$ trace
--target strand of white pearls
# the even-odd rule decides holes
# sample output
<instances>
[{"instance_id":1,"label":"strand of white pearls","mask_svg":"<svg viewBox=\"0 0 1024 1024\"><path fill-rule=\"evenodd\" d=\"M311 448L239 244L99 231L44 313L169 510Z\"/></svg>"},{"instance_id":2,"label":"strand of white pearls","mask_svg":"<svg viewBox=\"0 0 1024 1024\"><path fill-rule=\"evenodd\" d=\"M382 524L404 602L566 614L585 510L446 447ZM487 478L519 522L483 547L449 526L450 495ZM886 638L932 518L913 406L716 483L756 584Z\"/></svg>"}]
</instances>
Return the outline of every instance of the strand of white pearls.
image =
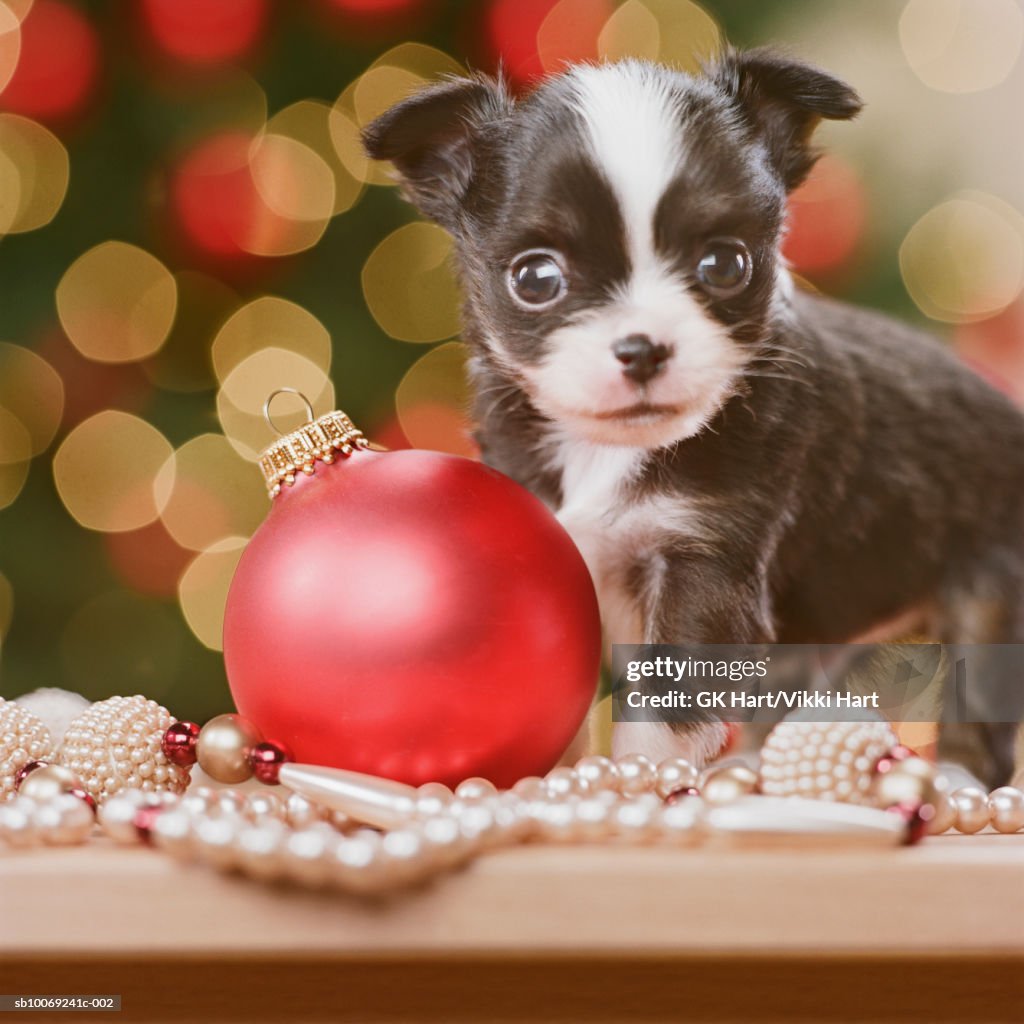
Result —
<instances>
[{"instance_id":1,"label":"strand of white pearls","mask_svg":"<svg viewBox=\"0 0 1024 1024\"><path fill-rule=\"evenodd\" d=\"M491 846L532 840L544 842L668 842L683 846L701 838L704 810L756 792L758 775L740 765L718 766L702 773L682 758L668 759L657 766L637 753L614 761L598 756L584 758L573 767L557 767L544 778L528 777L503 794L484 779L468 779L453 792L441 784L428 784L418 789L415 812L407 826L382 833L362 826L299 795L263 790L249 793L200 787L182 795L131 789L111 796L99 812L104 830L120 842L136 842L144 836L171 852L239 869L260 877L283 876L322 883L335 874L345 887L374 888L430 874L468 858ZM0 842L13 847L80 844L93 834L93 811L86 802L49 777L60 768L34 772L36 782L0 805ZM952 829L972 835L989 825L1003 834L1024 830L1024 790L1004 786L988 794L976 787L964 787L950 794L938 792L928 831L933 835ZM152 811L152 828L139 831L139 811ZM354 865L366 863L366 872L357 883L353 876Z\"/></svg>"},{"instance_id":2,"label":"strand of white pearls","mask_svg":"<svg viewBox=\"0 0 1024 1024\"><path fill-rule=\"evenodd\" d=\"M312 886L333 885L350 891L378 891L412 883L454 867L488 849L530 841L551 842L611 841L687 845L696 841L703 800L691 795L667 805L661 794L679 790L678 782L697 782L698 772L679 758L656 767L638 754L615 761L601 757L584 758L574 769L557 768L546 777L521 780L513 790L499 792L486 779L467 779L454 792L437 783L419 787L415 811L405 826L384 831L368 828L325 810L295 793L284 797L268 791L243 794L236 791L201 788L184 796L128 791L113 796L100 808L100 821L107 834L122 844L144 839L173 856L265 880L284 879Z\"/></svg>"},{"instance_id":3,"label":"strand of white pearls","mask_svg":"<svg viewBox=\"0 0 1024 1024\"><path fill-rule=\"evenodd\" d=\"M965 834L975 834L989 825L1002 834L1012 834L1024 829L1024 790L1010 786L1001 787L989 793L977 786L968 786L956 790L950 794L939 794L935 804L936 814L929 824L928 833L935 835L952 829Z\"/></svg>"},{"instance_id":4,"label":"strand of white pearls","mask_svg":"<svg viewBox=\"0 0 1024 1024\"><path fill-rule=\"evenodd\" d=\"M67 793L60 793L44 800L18 795L0 804L0 843L17 848L22 848L40 845L78 845L89 839L94 829L95 818L92 808L80 797Z\"/></svg>"}]
</instances>

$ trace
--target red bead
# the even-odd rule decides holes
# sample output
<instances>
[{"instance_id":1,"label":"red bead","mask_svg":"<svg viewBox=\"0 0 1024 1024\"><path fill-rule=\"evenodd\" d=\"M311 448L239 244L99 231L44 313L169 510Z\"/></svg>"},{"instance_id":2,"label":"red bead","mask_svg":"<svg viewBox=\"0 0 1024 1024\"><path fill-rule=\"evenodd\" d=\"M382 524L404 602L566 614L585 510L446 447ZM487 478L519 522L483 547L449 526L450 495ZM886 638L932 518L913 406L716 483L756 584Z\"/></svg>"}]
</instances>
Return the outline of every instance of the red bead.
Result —
<instances>
[{"instance_id":1,"label":"red bead","mask_svg":"<svg viewBox=\"0 0 1024 1024\"><path fill-rule=\"evenodd\" d=\"M268 785L279 785L279 772L282 765L292 760L291 754L283 745L271 742L262 742L252 749L249 756L254 778L261 783Z\"/></svg>"},{"instance_id":2,"label":"red bead","mask_svg":"<svg viewBox=\"0 0 1024 1024\"><path fill-rule=\"evenodd\" d=\"M140 839L147 844L151 843L151 832L157 818L164 808L158 804L154 806L143 806L135 814L133 822Z\"/></svg>"},{"instance_id":3,"label":"red bead","mask_svg":"<svg viewBox=\"0 0 1024 1024\"><path fill-rule=\"evenodd\" d=\"M38 768L45 767L50 763L43 761L36 760L25 763L18 771L15 776L14 785L15 792L19 790L22 783L27 776Z\"/></svg>"},{"instance_id":4,"label":"red bead","mask_svg":"<svg viewBox=\"0 0 1024 1024\"><path fill-rule=\"evenodd\" d=\"M695 797L700 795L699 790L694 787L686 787L674 791L667 796L665 802L670 805L675 803L686 797Z\"/></svg>"},{"instance_id":5,"label":"red bead","mask_svg":"<svg viewBox=\"0 0 1024 1024\"><path fill-rule=\"evenodd\" d=\"M168 761L179 767L190 767L196 763L196 746L200 730L199 724L191 722L180 721L174 723L166 730L162 742L162 750Z\"/></svg>"},{"instance_id":6,"label":"red bead","mask_svg":"<svg viewBox=\"0 0 1024 1024\"><path fill-rule=\"evenodd\" d=\"M95 800L89 792L82 788L77 787L70 790L69 794L83 800L93 813L94 817L97 813L97 804Z\"/></svg>"},{"instance_id":7,"label":"red bead","mask_svg":"<svg viewBox=\"0 0 1024 1024\"><path fill-rule=\"evenodd\" d=\"M913 845L926 835L928 823L934 815L934 808L929 804L903 802L886 808L887 812L896 814L902 818L906 825L907 829L905 840L906 845Z\"/></svg>"}]
</instances>

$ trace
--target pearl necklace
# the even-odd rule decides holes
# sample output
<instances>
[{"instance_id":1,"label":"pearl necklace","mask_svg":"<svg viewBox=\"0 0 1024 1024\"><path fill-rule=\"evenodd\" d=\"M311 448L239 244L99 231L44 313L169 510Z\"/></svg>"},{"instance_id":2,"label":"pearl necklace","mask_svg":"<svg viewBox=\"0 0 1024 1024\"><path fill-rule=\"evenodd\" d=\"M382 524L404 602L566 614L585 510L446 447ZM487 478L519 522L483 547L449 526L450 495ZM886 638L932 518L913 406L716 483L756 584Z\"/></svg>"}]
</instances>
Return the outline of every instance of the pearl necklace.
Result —
<instances>
[{"instance_id":1,"label":"pearl necklace","mask_svg":"<svg viewBox=\"0 0 1024 1024\"><path fill-rule=\"evenodd\" d=\"M453 791L436 782L416 788L347 771L292 764L284 747L264 741L256 728L237 715L218 716L204 727L172 720L164 708L139 696L100 701L74 720L57 751L41 722L17 704L0 699L0 841L14 847L77 844L91 837L96 811L104 832L118 843L148 843L175 856L265 879L278 878L357 891L374 891L409 883L449 869L488 850L526 842L660 844L678 847L714 842L868 842L895 844L953 828L972 834L989 825L1006 834L1024 829L1024 791L1006 786L989 793L969 786L948 794L932 766L898 744L886 723L779 723L764 744L761 776L739 764L716 766L702 773L683 758L671 758L656 766L638 753L619 758L587 757L501 792L484 779L467 779ZM187 788L189 768L198 761L217 781L233 785L255 776L269 788L243 793L233 789ZM292 792L282 796L270 788L281 782Z\"/></svg>"}]
</instances>

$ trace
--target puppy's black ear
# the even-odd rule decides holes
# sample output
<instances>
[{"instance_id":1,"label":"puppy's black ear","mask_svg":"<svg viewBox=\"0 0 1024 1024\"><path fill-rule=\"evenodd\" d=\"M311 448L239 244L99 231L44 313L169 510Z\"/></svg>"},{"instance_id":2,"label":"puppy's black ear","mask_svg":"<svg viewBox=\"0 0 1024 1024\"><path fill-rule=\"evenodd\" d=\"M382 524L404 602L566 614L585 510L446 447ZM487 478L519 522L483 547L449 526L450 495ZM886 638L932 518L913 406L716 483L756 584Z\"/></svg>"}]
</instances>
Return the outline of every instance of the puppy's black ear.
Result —
<instances>
[{"instance_id":1,"label":"puppy's black ear","mask_svg":"<svg viewBox=\"0 0 1024 1024\"><path fill-rule=\"evenodd\" d=\"M449 228L457 220L461 203L470 189L486 137L511 109L511 100L502 82L482 76L478 78L456 79L429 87L392 107L364 129L362 137L367 153L375 159L392 161L398 171L407 196L422 212Z\"/></svg>"},{"instance_id":2,"label":"puppy's black ear","mask_svg":"<svg viewBox=\"0 0 1024 1024\"><path fill-rule=\"evenodd\" d=\"M821 119L846 120L856 116L863 103L853 89L838 79L815 67L770 50L758 49L749 51L728 53L709 69L712 76L735 100L746 119L765 138L770 156L787 189L793 189L806 178L818 155L809 144L814 129Z\"/></svg>"}]
</instances>

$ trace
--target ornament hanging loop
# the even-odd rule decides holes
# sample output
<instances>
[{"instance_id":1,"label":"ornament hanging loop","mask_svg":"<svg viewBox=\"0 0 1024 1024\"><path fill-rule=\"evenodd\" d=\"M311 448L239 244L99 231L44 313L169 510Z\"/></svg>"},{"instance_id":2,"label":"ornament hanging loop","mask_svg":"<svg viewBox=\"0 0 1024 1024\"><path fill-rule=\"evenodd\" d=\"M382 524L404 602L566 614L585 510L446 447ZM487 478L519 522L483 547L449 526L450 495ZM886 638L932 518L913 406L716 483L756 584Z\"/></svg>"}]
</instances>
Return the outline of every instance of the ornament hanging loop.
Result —
<instances>
[{"instance_id":1,"label":"ornament hanging loop","mask_svg":"<svg viewBox=\"0 0 1024 1024\"><path fill-rule=\"evenodd\" d=\"M283 437L287 432L282 430L274 423L270 410L271 404L276 397L284 393L296 395L303 403L307 416L307 423L313 422L316 418L312 404L304 394L295 388L285 386L276 389L269 395L262 407L263 417L270 428L278 437Z\"/></svg>"}]
</instances>

